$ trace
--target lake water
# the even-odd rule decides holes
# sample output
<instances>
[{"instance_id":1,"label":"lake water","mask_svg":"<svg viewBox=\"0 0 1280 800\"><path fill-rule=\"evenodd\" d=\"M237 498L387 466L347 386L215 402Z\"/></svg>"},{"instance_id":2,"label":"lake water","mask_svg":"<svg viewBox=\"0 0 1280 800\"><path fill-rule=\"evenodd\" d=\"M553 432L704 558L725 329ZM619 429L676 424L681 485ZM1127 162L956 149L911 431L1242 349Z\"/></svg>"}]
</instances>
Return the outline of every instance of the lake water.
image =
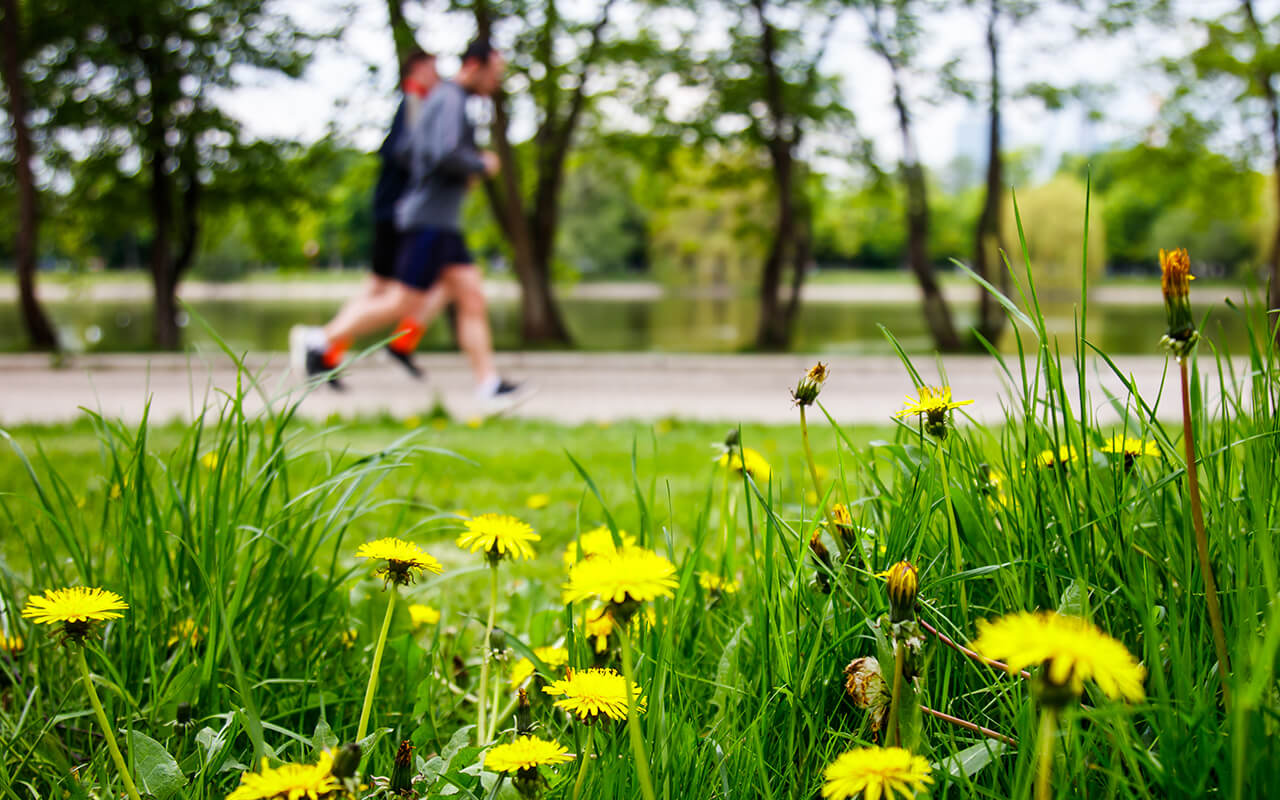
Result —
<instances>
[{"instance_id":1,"label":"lake water","mask_svg":"<svg viewBox=\"0 0 1280 800\"><path fill-rule=\"evenodd\" d=\"M756 301L748 297L715 298L668 295L657 299L635 300L568 299L561 304L579 349L598 351L733 352L750 348L757 317ZM802 308L793 350L816 353L884 353L892 350L877 324L886 325L910 352L929 352L932 348L919 308L915 303L826 303L809 303ZM321 324L338 308L336 302L268 302L216 300L191 303L191 308L237 351L286 349L288 328L297 323ZM150 348L151 310L145 301L52 303L46 306L71 347L89 352L140 352ZM1125 306L1092 304L1089 309L1088 338L1107 353L1154 353L1164 329L1163 307L1158 305ZM1242 353L1246 332L1238 314L1220 305L1210 315L1202 331L1209 340ZM497 301L490 306L496 346L503 350L520 349L518 307L511 301ZM0 304L0 352L21 352L26 346L15 302ZM1045 308L1049 326L1068 351L1074 326L1072 305ZM424 349L449 349L453 345L443 325L437 323L423 342ZM211 345L213 339L194 318L184 328L187 344ZM956 306L957 324L966 325L973 320L973 306ZM1012 337L1006 335L1003 347L1012 349Z\"/></svg>"}]
</instances>

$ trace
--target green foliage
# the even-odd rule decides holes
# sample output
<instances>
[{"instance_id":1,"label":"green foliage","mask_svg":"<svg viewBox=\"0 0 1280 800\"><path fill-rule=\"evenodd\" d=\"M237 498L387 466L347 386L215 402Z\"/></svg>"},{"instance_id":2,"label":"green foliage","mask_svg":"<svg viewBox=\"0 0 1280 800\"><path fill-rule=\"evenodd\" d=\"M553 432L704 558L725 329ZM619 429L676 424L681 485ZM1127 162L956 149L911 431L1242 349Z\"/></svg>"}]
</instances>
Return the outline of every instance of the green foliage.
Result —
<instances>
[{"instance_id":1,"label":"green foliage","mask_svg":"<svg viewBox=\"0 0 1280 800\"><path fill-rule=\"evenodd\" d=\"M1009 245L1009 258L1016 262L1026 259L1032 264L1036 284L1046 289L1071 289L1078 292L1080 287L1081 255L1084 251L1084 232L1079 221L1084 219L1086 203L1084 184L1071 176L1059 175L1045 184L1016 194L1017 203L1024 225L1028 252L1024 254L1016 241ZM1089 205L1087 277L1092 281L1102 274L1105 263L1105 227L1103 211L1097 198L1093 198ZM1011 203L1007 211L1006 230L1017 231L1014 208Z\"/></svg>"}]
</instances>

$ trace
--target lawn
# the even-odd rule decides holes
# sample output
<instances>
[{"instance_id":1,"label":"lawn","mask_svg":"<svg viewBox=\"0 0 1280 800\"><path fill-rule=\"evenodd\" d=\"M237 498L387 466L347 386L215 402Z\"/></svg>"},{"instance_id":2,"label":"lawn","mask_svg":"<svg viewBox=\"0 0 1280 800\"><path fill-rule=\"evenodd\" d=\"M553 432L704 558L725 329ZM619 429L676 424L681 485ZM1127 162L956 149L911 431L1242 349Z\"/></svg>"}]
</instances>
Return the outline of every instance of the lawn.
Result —
<instances>
[{"instance_id":1,"label":"lawn","mask_svg":"<svg viewBox=\"0 0 1280 800\"><path fill-rule=\"evenodd\" d=\"M473 427L441 420L303 423L287 409L246 417L238 398L193 424L123 427L108 420L9 432L13 446L0 460L5 561L0 577L0 798L140 796L221 800L365 797L729 798L854 797L1260 797L1280 778L1280 548L1280 369L1266 331L1249 332L1250 369L1210 407L1188 353L1183 425L1158 424L1142 396L1080 397L1038 316L1022 343L1035 358L1023 392L1006 397L1004 424L980 427L958 413L965 393L917 388L919 407L877 429L843 429L806 404L807 426L748 427L727 443L728 425L559 426L505 421ZM1121 427L1100 427L1090 411L1109 401L1125 413ZM99 587L114 595L41 595L58 587ZM822 390L818 370L796 387L803 403Z\"/></svg>"}]
</instances>

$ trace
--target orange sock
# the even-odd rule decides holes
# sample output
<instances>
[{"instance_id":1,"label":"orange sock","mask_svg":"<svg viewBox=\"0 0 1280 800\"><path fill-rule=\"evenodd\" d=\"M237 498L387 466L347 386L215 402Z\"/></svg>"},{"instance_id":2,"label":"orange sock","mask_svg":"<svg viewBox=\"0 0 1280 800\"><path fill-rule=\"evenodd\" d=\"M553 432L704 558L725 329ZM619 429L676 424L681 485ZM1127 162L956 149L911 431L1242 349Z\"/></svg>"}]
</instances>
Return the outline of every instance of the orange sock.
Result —
<instances>
[{"instance_id":1,"label":"orange sock","mask_svg":"<svg viewBox=\"0 0 1280 800\"><path fill-rule=\"evenodd\" d=\"M350 340L339 340L331 342L323 357L325 366L329 369L334 369L340 365L350 344Z\"/></svg>"},{"instance_id":2,"label":"orange sock","mask_svg":"<svg viewBox=\"0 0 1280 800\"><path fill-rule=\"evenodd\" d=\"M390 347L398 353L405 355L412 353L417 347L425 331L424 327L418 322L411 318L403 318L395 330L396 337L390 343Z\"/></svg>"}]
</instances>

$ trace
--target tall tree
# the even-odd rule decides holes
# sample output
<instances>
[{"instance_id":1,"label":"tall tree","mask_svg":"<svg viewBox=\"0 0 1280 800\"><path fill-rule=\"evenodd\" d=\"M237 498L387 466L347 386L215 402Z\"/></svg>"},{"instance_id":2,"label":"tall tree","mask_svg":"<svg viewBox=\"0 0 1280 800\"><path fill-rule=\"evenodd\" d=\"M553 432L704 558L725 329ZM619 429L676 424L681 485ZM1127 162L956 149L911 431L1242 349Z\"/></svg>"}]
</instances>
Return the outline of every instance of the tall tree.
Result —
<instances>
[{"instance_id":1,"label":"tall tree","mask_svg":"<svg viewBox=\"0 0 1280 800\"><path fill-rule=\"evenodd\" d=\"M66 110L85 131L98 131L99 148L126 165L132 152L142 156L136 179L129 168L120 171L127 179L140 181L146 187L150 232L148 259L155 301L154 345L165 350L179 346L176 294L178 285L197 253L206 185L217 170L235 170L234 154L239 150L240 124L215 106L214 93L236 86L245 68L298 76L305 65L312 37L300 30L269 0L214 0L197 5L182 3L155 3L150 0L119 0L108 5L81 0L95 30L57 66L62 83L83 99Z\"/></svg>"},{"instance_id":2,"label":"tall tree","mask_svg":"<svg viewBox=\"0 0 1280 800\"><path fill-rule=\"evenodd\" d=\"M36 277L39 219L37 191L33 167L34 156L32 136L28 118L29 108L24 66L26 55L31 49L18 0L0 0L0 73L6 92L8 114L14 151L14 164L18 212L14 252L22 320L32 347L41 350L57 350L58 342L54 328L39 303L36 291Z\"/></svg>"},{"instance_id":3,"label":"tall tree","mask_svg":"<svg viewBox=\"0 0 1280 800\"><path fill-rule=\"evenodd\" d=\"M1266 259L1269 278L1268 305L1270 309L1280 308L1280 90L1275 83L1280 76L1280 15L1267 17L1261 15L1253 0L1239 0L1219 17L1198 20L1206 34L1205 40L1191 55L1189 62L1195 71L1184 70L1185 63L1169 61L1171 71L1183 79L1178 97L1190 112L1202 118L1194 124L1213 123L1223 111L1235 112L1246 123L1238 128L1247 132L1249 149L1267 159L1271 168L1277 210ZM1224 109L1220 90L1225 84L1234 90L1229 107ZM1270 323L1275 326L1277 319L1271 316ZM1252 133L1260 127L1263 133Z\"/></svg>"},{"instance_id":4,"label":"tall tree","mask_svg":"<svg viewBox=\"0 0 1280 800\"><path fill-rule=\"evenodd\" d=\"M961 350L962 343L956 329L951 311L941 291L934 267L928 256L929 224L929 199L925 172L919 158L906 85L908 70L917 52L922 32L917 5L913 0L864 0L857 5L866 23L872 50L883 59L890 72L893 105L898 126L902 153L899 170L905 193L905 213L907 229L907 261L922 291L922 303L925 320L937 348L944 351Z\"/></svg>"},{"instance_id":5,"label":"tall tree","mask_svg":"<svg viewBox=\"0 0 1280 800\"><path fill-rule=\"evenodd\" d=\"M840 97L838 84L819 70L841 9L839 3L820 0L786 4L769 0L721 0L729 26L724 49L690 55L685 77L708 95L694 124L705 145L733 148L746 144L766 165L773 189L770 239L762 261L759 284L760 312L754 343L760 350L784 350L790 343L798 313L802 285L812 258L812 205L809 195L808 154L816 150L814 134L843 128L845 142L854 119ZM696 13L705 11L695 3L689 7Z\"/></svg>"}]
</instances>

